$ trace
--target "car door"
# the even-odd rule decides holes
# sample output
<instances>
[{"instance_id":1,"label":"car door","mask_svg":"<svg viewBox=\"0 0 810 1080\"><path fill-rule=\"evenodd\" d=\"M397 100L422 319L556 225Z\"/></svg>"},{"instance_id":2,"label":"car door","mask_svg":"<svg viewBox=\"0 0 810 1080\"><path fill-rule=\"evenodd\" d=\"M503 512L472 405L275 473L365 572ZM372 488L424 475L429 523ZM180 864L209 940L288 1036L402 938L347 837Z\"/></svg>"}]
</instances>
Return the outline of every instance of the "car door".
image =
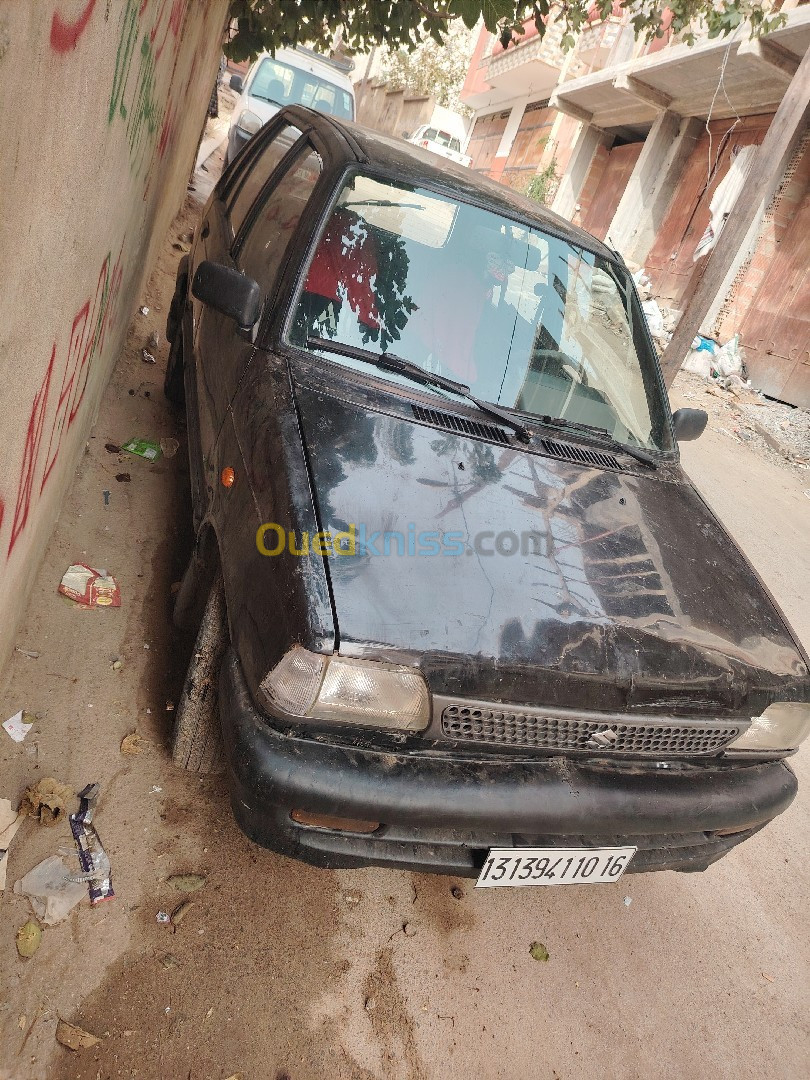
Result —
<instances>
[{"instance_id":1,"label":"car door","mask_svg":"<svg viewBox=\"0 0 810 1080\"><path fill-rule=\"evenodd\" d=\"M269 365L284 368L284 360L263 349L242 349L242 364L230 366L227 385L222 381L229 405L211 456L209 477L210 491L210 513L219 541L231 622L232 639L241 656L249 658L258 644L253 629L264 612L271 610L272 584L265 561L260 575L250 572L258 557L255 538L267 502L264 496L268 490L286 490L287 479L271 449L278 444L273 432L290 430L285 421L293 414L289 378L270 379ZM264 301L258 341L272 313L280 284L290 281L285 269L323 169L320 154L303 138L253 206L237 238L233 254L236 268L259 283ZM299 499L303 525L297 520L291 524L308 531L316 528L314 510ZM325 627L329 621L328 592L323 584L324 610L316 613ZM225 341L223 346L236 352L240 331L231 323L233 342ZM232 482L227 486L218 481L224 469L233 469Z\"/></svg>"},{"instance_id":2,"label":"car door","mask_svg":"<svg viewBox=\"0 0 810 1080\"><path fill-rule=\"evenodd\" d=\"M290 124L282 122L250 148L225 180L218 197L209 202L200 230L196 262L206 259L233 268L237 267L236 250L247 219L257 204L267 197L277 175L284 174L286 157L294 158L293 148L302 136L301 130ZM193 299L194 331L192 352L195 372L201 443L204 461L208 463L238 378L254 349L255 332L242 332L230 318Z\"/></svg>"}]
</instances>

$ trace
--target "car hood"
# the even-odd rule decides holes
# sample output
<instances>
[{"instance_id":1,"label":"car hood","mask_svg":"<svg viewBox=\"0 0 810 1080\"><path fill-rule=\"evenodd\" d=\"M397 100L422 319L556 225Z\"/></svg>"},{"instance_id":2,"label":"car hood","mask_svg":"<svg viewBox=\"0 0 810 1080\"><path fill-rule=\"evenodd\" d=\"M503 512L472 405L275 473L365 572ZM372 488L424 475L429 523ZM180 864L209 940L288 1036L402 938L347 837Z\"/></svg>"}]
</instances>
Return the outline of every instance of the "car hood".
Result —
<instances>
[{"instance_id":1,"label":"car hood","mask_svg":"<svg viewBox=\"0 0 810 1080\"><path fill-rule=\"evenodd\" d=\"M329 557L328 564L340 652L419 664L434 692L497 700L585 708L694 713L745 712L782 697L807 695L807 666L783 618L747 562L676 465L657 470L593 468L471 438L377 411L300 385L295 390L320 527L333 532L355 526L355 554Z\"/></svg>"},{"instance_id":2,"label":"car hood","mask_svg":"<svg viewBox=\"0 0 810 1080\"><path fill-rule=\"evenodd\" d=\"M236 119L244 109L248 109L261 119L264 124L277 114L283 106L271 103L260 98L253 96L248 92L241 100L239 105L234 111L234 118Z\"/></svg>"}]
</instances>

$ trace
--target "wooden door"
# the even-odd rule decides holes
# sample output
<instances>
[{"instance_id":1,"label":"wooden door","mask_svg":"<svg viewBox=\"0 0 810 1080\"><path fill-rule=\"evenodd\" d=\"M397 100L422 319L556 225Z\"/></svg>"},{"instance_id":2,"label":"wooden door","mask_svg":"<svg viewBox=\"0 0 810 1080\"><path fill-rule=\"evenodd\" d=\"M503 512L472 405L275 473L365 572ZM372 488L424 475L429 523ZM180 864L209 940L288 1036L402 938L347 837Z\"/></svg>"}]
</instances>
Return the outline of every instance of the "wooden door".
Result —
<instances>
[{"instance_id":1,"label":"wooden door","mask_svg":"<svg viewBox=\"0 0 810 1080\"><path fill-rule=\"evenodd\" d=\"M718 185L728 172L736 148L761 143L772 118L772 114L744 118L728 135L733 120L714 121L710 124L711 144L708 132L699 138L685 168L645 263L656 296L667 304L680 308L697 275L702 274L705 258L696 263L692 262L694 252L710 220L710 202ZM710 171L710 160L715 167Z\"/></svg>"},{"instance_id":2,"label":"wooden door","mask_svg":"<svg viewBox=\"0 0 810 1080\"><path fill-rule=\"evenodd\" d=\"M643 147L643 141L615 146L610 151L593 190L589 192L589 185L587 180L580 198L583 227L600 239L604 240L636 163ZM587 198L587 205L582 201Z\"/></svg>"},{"instance_id":3,"label":"wooden door","mask_svg":"<svg viewBox=\"0 0 810 1080\"><path fill-rule=\"evenodd\" d=\"M775 254L766 269L764 278L739 327L748 370L754 384L765 393L804 408L810 408L810 148L805 153L794 178L803 180L803 193L798 193L798 201L793 203L787 198L777 208L774 215L776 222L784 215Z\"/></svg>"},{"instance_id":4,"label":"wooden door","mask_svg":"<svg viewBox=\"0 0 810 1080\"><path fill-rule=\"evenodd\" d=\"M509 111L491 114L477 118L467 150L468 155L472 158L471 168L477 172L488 173L490 169L506 126Z\"/></svg>"}]
</instances>

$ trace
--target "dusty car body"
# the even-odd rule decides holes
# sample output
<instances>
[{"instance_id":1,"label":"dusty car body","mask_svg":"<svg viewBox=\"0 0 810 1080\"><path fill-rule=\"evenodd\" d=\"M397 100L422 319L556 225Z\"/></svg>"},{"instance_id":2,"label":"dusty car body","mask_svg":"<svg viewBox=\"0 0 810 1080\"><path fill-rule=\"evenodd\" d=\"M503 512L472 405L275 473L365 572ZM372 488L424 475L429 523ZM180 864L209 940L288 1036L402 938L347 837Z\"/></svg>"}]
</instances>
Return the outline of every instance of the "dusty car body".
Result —
<instances>
[{"instance_id":1,"label":"dusty car body","mask_svg":"<svg viewBox=\"0 0 810 1080\"><path fill-rule=\"evenodd\" d=\"M536 205L419 150L303 108L283 110L230 166L214 190L188 262L181 265L167 331L172 344L166 392L186 402L197 545L178 600L187 620L221 573L228 628L219 686L219 713L233 812L247 835L270 848L329 868L376 864L476 876L491 850L634 850L628 870L703 870L787 808L797 788L786 758L808 731L808 660L761 581L680 468L676 436L695 437L701 417L670 413L657 362L629 275L613 251ZM494 361L530 332L529 359L496 371L505 395L466 396L451 385L486 389ZM457 243L475 265L473 276L450 282L456 255L431 279L431 266ZM385 294L385 268L400 259L399 293ZM425 378L446 381L423 384L407 363L419 356ZM599 366L615 340L623 342L605 372ZM611 433L585 422L611 414ZM458 311L450 337L441 312Z\"/></svg>"}]
</instances>

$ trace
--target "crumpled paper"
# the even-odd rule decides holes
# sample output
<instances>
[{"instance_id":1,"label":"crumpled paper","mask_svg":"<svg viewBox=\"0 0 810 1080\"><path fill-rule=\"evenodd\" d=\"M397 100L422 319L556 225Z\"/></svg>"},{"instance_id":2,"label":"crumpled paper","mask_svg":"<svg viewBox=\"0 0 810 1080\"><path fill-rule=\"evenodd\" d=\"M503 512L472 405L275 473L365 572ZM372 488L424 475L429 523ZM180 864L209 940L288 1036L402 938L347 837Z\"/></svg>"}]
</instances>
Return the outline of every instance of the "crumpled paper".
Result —
<instances>
[{"instance_id":1,"label":"crumpled paper","mask_svg":"<svg viewBox=\"0 0 810 1080\"><path fill-rule=\"evenodd\" d=\"M57 824L67 817L76 799L75 792L68 786L51 777L46 777L26 790L20 810L37 818L40 824L50 827Z\"/></svg>"}]
</instances>

